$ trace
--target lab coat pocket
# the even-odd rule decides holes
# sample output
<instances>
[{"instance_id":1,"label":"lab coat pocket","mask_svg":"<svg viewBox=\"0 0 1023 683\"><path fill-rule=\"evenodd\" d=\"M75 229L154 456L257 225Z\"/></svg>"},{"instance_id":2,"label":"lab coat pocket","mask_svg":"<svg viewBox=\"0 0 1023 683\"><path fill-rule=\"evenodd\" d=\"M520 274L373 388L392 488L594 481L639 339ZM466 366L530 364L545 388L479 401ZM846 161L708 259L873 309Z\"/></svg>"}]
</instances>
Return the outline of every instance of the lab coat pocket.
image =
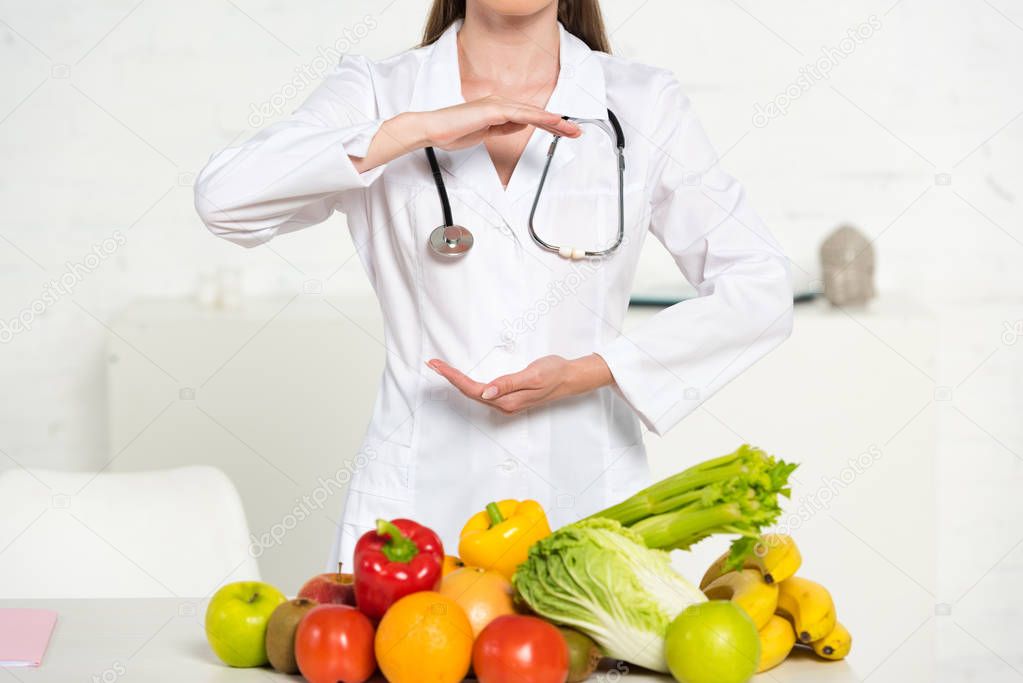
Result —
<instances>
[{"instance_id":1,"label":"lab coat pocket","mask_svg":"<svg viewBox=\"0 0 1023 683\"><path fill-rule=\"evenodd\" d=\"M608 504L619 502L631 496L651 483L651 478L643 442L611 449L605 454L606 472L604 479Z\"/></svg>"},{"instance_id":2,"label":"lab coat pocket","mask_svg":"<svg viewBox=\"0 0 1023 683\"><path fill-rule=\"evenodd\" d=\"M365 532L375 527L377 519L392 519L412 516L411 465L412 452L409 447L383 440L370 440L366 442L352 463L353 474L350 484L344 512L340 541L339 560L350 563L355 541Z\"/></svg>"},{"instance_id":3,"label":"lab coat pocket","mask_svg":"<svg viewBox=\"0 0 1023 683\"><path fill-rule=\"evenodd\" d=\"M573 466L576 471L576 478L553 496L548 512L552 528L573 522L598 512L627 498L649 484L649 477L643 445L639 443L633 445L606 449L574 462Z\"/></svg>"},{"instance_id":4,"label":"lab coat pocket","mask_svg":"<svg viewBox=\"0 0 1023 683\"><path fill-rule=\"evenodd\" d=\"M642 434L639 421L636 417L635 413L625 400L613 389L605 388L600 391L605 402L604 419L608 433L608 444L611 449L630 448L637 445L642 446Z\"/></svg>"},{"instance_id":5,"label":"lab coat pocket","mask_svg":"<svg viewBox=\"0 0 1023 683\"><path fill-rule=\"evenodd\" d=\"M547 187L535 214L533 227L539 238L553 245L577 248L590 251L600 251L610 247L616 242L619 225L619 199L617 187L583 187L578 182L570 183L565 182L552 189L549 196ZM622 200L625 238L622 243L633 240L637 223L643 212L644 199L641 185L633 184L625 188Z\"/></svg>"},{"instance_id":6,"label":"lab coat pocket","mask_svg":"<svg viewBox=\"0 0 1023 683\"><path fill-rule=\"evenodd\" d=\"M389 441L372 441L366 443L353 464L354 472L351 484L351 492L381 498L411 502L411 469L412 451L410 447Z\"/></svg>"},{"instance_id":7,"label":"lab coat pocket","mask_svg":"<svg viewBox=\"0 0 1023 683\"><path fill-rule=\"evenodd\" d=\"M542 194L537 204L533 227L540 239L555 246L575 248L588 251L600 251L610 248L616 242L619 228L619 168L612 140L597 129L587 129L585 134L577 139L562 138L543 187ZM642 179L634 173L627 159L622 192L622 221L626 239L633 235L644 210L645 203Z\"/></svg>"}]
</instances>

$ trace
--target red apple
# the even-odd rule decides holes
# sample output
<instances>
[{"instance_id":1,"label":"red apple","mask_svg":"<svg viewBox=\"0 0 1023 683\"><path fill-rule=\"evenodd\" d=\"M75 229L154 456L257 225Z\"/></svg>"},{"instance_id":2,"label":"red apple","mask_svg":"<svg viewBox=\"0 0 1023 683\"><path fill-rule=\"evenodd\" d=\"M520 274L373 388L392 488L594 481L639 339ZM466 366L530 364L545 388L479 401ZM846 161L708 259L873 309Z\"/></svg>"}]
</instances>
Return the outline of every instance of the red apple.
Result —
<instances>
[{"instance_id":1,"label":"red apple","mask_svg":"<svg viewBox=\"0 0 1023 683\"><path fill-rule=\"evenodd\" d=\"M341 573L341 565L339 564L337 573L326 573L315 576L307 581L298 593L297 597L310 599L322 604L340 604L352 606L356 605L353 574Z\"/></svg>"}]
</instances>

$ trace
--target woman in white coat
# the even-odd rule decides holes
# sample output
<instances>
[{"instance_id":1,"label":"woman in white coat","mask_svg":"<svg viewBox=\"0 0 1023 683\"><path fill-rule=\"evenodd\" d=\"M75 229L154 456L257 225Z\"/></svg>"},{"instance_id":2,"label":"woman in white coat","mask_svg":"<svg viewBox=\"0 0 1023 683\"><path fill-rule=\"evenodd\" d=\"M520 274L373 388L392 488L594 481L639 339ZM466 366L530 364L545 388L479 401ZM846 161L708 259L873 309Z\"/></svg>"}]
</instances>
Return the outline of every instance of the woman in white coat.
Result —
<instances>
[{"instance_id":1,"label":"woman in white coat","mask_svg":"<svg viewBox=\"0 0 1023 683\"><path fill-rule=\"evenodd\" d=\"M660 435L790 334L792 299L785 256L748 204L741 185L724 173L679 84L669 72L609 55L597 0L434 0L422 46L380 61L347 55L293 115L213 157L196 182L196 210L213 233L249 248L342 212L384 314L386 365L331 559L349 561L355 541L380 518L410 517L437 530L452 553L463 521L493 500L533 498L544 504L553 527L578 519L634 492L649 480L640 425ZM699 296L667 308L626 334L621 328L640 251L648 233L662 242ZM529 232L529 216L553 134L562 137L535 213L536 232L546 242L595 250L615 243L619 216L617 162L605 133L564 120L562 116L609 120L612 111L625 133L624 238L619 248L600 258L572 260L542 248ZM475 244L458 258L439 256L429 248L430 231L445 222L427 148L435 150L454 222L472 230Z\"/></svg>"}]
</instances>

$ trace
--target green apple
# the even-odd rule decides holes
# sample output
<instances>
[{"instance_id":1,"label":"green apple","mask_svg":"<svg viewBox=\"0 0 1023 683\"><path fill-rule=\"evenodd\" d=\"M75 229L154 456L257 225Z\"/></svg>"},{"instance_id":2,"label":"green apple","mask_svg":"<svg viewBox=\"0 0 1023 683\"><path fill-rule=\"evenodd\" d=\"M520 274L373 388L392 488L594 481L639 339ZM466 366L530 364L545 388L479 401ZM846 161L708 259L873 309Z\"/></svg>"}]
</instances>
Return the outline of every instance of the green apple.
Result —
<instances>
[{"instance_id":1,"label":"green apple","mask_svg":"<svg viewBox=\"0 0 1023 683\"><path fill-rule=\"evenodd\" d=\"M228 584L220 588L210 600L205 616L205 628L208 641L213 651L224 663L234 667L258 667L268 663L265 640L269 618L277 606L286 601L286 597L277 589L265 583L252 581L244 581Z\"/></svg>"},{"instance_id":2,"label":"green apple","mask_svg":"<svg viewBox=\"0 0 1023 683\"><path fill-rule=\"evenodd\" d=\"M754 674L760 658L760 639L755 625L743 609L729 601L717 600L692 605L675 618L668 628L665 638L665 655L669 669L676 680L682 683L746 683Z\"/></svg>"}]
</instances>

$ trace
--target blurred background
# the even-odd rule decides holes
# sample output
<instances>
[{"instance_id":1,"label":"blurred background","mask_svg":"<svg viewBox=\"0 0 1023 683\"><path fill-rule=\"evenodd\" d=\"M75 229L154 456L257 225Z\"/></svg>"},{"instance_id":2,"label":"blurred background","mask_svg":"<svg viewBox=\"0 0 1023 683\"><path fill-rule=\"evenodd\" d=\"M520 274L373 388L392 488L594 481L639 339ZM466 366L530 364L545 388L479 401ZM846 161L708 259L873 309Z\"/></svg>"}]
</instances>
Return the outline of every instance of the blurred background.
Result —
<instances>
[{"instance_id":1,"label":"blurred background","mask_svg":"<svg viewBox=\"0 0 1023 683\"><path fill-rule=\"evenodd\" d=\"M0 0L0 203L6 211L0 230L0 475L9 477L0 505L0 597L200 595L232 577L259 575L291 593L325 565L383 361L378 309L341 217L249 252L211 237L193 212L191 183L210 155L295 109L345 52L385 57L416 44L428 5L424 0L283 3L279 0L116 0L33 3ZM1008 0L866 0L858 3L617 0L603 5L615 53L673 69L685 87L719 153L790 255L798 304L793 338L662 439L646 435L654 475L664 475L748 441L801 464L784 527L799 538L809 575L827 581L858 640L850 662L861 680L1014 680L1022 679L1023 543L1023 420L1023 209L1023 6ZM691 291L653 239L637 279L630 325ZM230 548L214 571L186 583L175 568L203 563L209 550L176 551L182 528L220 524L232 504L245 512L223 542ZM830 241L832 258L861 254L849 272L863 279L833 285L832 293L874 285L870 302L827 302L820 247L841 226L853 227ZM169 499L145 473L184 466L214 466L228 475L225 495L202 469L177 479ZM677 558L695 580L723 542ZM56 582L36 565L52 555L56 574L79 564L89 580ZM138 497L137 512L126 516L114 504L128 490Z\"/></svg>"}]
</instances>

